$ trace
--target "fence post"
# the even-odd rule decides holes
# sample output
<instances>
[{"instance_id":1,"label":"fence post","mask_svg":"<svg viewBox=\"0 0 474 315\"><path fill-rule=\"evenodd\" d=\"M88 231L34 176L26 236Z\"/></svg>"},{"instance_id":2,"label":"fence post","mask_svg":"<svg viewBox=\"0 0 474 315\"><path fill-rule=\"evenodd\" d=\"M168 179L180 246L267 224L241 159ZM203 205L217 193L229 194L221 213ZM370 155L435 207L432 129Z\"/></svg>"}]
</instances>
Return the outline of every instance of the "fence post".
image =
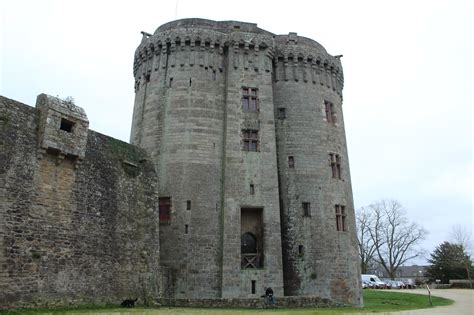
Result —
<instances>
[{"instance_id":1,"label":"fence post","mask_svg":"<svg viewBox=\"0 0 474 315\"><path fill-rule=\"evenodd\" d=\"M433 306L431 296L431 292L429 287L427 283L426 286L426 287L428 291L429 300L430 304L430 306Z\"/></svg>"}]
</instances>

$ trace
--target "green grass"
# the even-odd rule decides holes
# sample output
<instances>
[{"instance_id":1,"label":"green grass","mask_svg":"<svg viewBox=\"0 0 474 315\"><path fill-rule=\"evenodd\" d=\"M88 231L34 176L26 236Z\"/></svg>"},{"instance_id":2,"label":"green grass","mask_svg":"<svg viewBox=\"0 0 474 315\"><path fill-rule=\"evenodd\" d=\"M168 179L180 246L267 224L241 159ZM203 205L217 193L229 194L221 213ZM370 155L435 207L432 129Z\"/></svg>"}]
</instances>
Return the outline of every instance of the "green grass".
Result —
<instances>
[{"instance_id":1,"label":"green grass","mask_svg":"<svg viewBox=\"0 0 474 315\"><path fill-rule=\"evenodd\" d=\"M111 314L115 315L124 314L145 314L150 315L154 314L173 315L178 314L189 315L220 314L231 315L256 314L262 315L269 314L289 315L330 314L380 312L398 311L431 307L429 303L428 296L419 294L403 293L390 291L368 290L364 290L363 294L364 298L364 308L345 307L335 308L312 308L314 307L292 309L288 308L274 309L234 309L226 308L222 309L169 307L151 308L138 307L131 309L125 309L114 306L92 306L73 308L66 308L44 309L22 310L0 311L0 314L7 314L11 315L24 314L86 314ZM441 306L453 304L452 300L442 298L433 296L432 301L434 306Z\"/></svg>"},{"instance_id":2,"label":"green grass","mask_svg":"<svg viewBox=\"0 0 474 315\"><path fill-rule=\"evenodd\" d=\"M429 300L427 295L395 292L390 291L368 290L364 290L364 311L371 312L397 311L424 308L430 308ZM434 306L443 306L452 304L454 301L440 297L432 296L432 302Z\"/></svg>"}]
</instances>

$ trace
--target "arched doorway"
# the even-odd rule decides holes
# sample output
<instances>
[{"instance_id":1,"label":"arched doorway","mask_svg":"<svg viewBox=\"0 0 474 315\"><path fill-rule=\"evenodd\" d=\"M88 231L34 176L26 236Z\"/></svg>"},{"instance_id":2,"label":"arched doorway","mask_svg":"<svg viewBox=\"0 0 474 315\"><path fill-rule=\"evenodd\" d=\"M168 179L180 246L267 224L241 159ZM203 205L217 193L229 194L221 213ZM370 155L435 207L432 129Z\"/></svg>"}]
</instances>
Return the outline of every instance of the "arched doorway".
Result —
<instances>
[{"instance_id":1,"label":"arched doorway","mask_svg":"<svg viewBox=\"0 0 474 315\"><path fill-rule=\"evenodd\" d=\"M256 236L249 232L246 233L242 234L241 239L241 253L244 254L256 254L257 252L257 241Z\"/></svg>"},{"instance_id":2,"label":"arched doorway","mask_svg":"<svg viewBox=\"0 0 474 315\"><path fill-rule=\"evenodd\" d=\"M241 243L242 269L254 269L261 268L261 254L258 249L258 239L253 233L247 232L241 235Z\"/></svg>"}]
</instances>

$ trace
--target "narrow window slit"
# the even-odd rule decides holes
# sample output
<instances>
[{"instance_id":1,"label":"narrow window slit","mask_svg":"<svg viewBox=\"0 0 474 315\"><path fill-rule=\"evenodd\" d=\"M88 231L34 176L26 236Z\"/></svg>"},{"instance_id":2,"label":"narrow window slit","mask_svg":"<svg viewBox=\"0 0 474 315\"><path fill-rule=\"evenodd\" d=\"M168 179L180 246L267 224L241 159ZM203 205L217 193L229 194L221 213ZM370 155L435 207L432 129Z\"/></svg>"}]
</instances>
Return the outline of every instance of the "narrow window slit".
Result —
<instances>
[{"instance_id":1,"label":"narrow window slit","mask_svg":"<svg viewBox=\"0 0 474 315\"><path fill-rule=\"evenodd\" d=\"M293 156L288 156L288 167L290 168L294 168L295 165L294 158Z\"/></svg>"},{"instance_id":2,"label":"narrow window slit","mask_svg":"<svg viewBox=\"0 0 474 315\"><path fill-rule=\"evenodd\" d=\"M303 245L299 245L298 248L298 253L299 255L303 255L304 253L304 246Z\"/></svg>"}]
</instances>

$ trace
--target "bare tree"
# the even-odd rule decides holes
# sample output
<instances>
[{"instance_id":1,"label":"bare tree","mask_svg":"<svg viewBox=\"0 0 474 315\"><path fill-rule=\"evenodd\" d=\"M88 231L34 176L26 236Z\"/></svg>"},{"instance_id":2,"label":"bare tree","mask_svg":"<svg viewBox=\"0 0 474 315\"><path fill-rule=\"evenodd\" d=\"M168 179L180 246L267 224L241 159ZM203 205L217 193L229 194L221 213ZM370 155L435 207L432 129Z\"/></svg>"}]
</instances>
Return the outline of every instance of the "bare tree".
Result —
<instances>
[{"instance_id":1,"label":"bare tree","mask_svg":"<svg viewBox=\"0 0 474 315\"><path fill-rule=\"evenodd\" d=\"M457 262L459 264L466 270L467 276L470 283L470 288L472 288L472 277L471 273L472 267L472 261L469 254L472 250L472 244L471 239L472 235L472 231L466 227L458 224L453 226L451 232L451 236L453 243L460 246L464 254L462 260Z\"/></svg>"},{"instance_id":2,"label":"bare tree","mask_svg":"<svg viewBox=\"0 0 474 315\"><path fill-rule=\"evenodd\" d=\"M468 228L465 226L458 224L453 226L452 227L450 235L450 236L454 244L462 245L466 251L470 253L471 255L472 247L472 231Z\"/></svg>"},{"instance_id":3,"label":"bare tree","mask_svg":"<svg viewBox=\"0 0 474 315\"><path fill-rule=\"evenodd\" d=\"M375 245L371 237L370 232L370 226L372 222L372 217L370 212L366 208L362 207L362 208L358 210L356 214L357 232L359 251L360 260L361 264L361 270L362 274L368 273L370 267L374 260L375 249Z\"/></svg>"},{"instance_id":4,"label":"bare tree","mask_svg":"<svg viewBox=\"0 0 474 315\"><path fill-rule=\"evenodd\" d=\"M383 267L392 279L395 278L398 268L408 261L421 255L422 251L416 248L419 242L425 238L427 231L415 223L409 222L406 216L406 212L398 201L392 200L382 200L382 201L369 205L366 209L369 215L367 216L368 220L365 224L371 239L369 243L374 245L374 252L373 259ZM361 243L361 238L358 242Z\"/></svg>"}]
</instances>

